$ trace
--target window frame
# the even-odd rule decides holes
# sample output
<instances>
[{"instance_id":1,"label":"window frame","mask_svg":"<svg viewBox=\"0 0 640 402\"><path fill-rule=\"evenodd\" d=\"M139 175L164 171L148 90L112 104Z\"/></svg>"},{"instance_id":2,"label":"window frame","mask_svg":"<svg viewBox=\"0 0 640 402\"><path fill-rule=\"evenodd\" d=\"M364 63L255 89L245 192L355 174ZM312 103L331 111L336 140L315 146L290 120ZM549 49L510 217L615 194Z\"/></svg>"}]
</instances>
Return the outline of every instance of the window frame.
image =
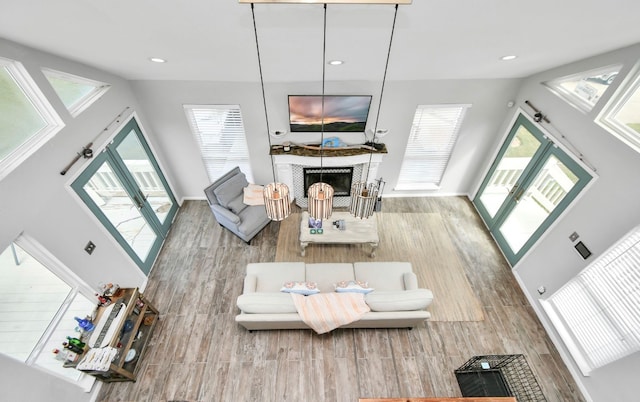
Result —
<instances>
[{"instance_id":1,"label":"window frame","mask_svg":"<svg viewBox=\"0 0 640 402\"><path fill-rule=\"evenodd\" d=\"M395 190L438 190L444 176L451 157L453 153L463 123L467 112L472 106L471 104L426 104L417 106L413 117L411 130L403 157L401 168L398 174ZM432 135L427 132L421 132L422 124L417 125L418 114L428 112L429 109L446 109L458 109L458 118L454 127L450 127L451 131L447 146L446 153L442 153L443 156L437 159L437 163L442 165L439 169L433 166L429 168L439 174L438 182L415 181L415 176L424 175L425 172L410 177L405 173L403 178L403 172L405 168L405 162L420 157L427 157L428 151L424 149L420 150L416 155L406 156L424 146L416 139L423 135ZM415 136L416 140L412 140Z\"/></svg>"},{"instance_id":2,"label":"window frame","mask_svg":"<svg viewBox=\"0 0 640 402\"><path fill-rule=\"evenodd\" d=\"M546 299L540 299L541 305L584 376L589 376L592 371L640 351L640 313L629 318L629 308L617 307L630 299L628 290L623 287L636 287L640 281L640 256L640 224L627 233L606 251ZM595 353L592 357L584 346L587 342ZM624 316L625 320L615 319ZM571 304L565 301L570 300Z\"/></svg>"},{"instance_id":3,"label":"window frame","mask_svg":"<svg viewBox=\"0 0 640 402\"><path fill-rule=\"evenodd\" d=\"M18 61L0 57L0 68L5 68L12 77L15 83L22 91L26 97L31 103L38 114L40 114L46 125L36 132L32 134L18 146L13 149L7 156L0 160L0 181L9 174L61 130L65 125L63 121L23 65Z\"/></svg>"},{"instance_id":4,"label":"window frame","mask_svg":"<svg viewBox=\"0 0 640 402\"><path fill-rule=\"evenodd\" d=\"M88 94L84 96L78 101L69 106L65 105L70 114L75 118L99 99L110 89L111 85L106 83L65 72L48 68L42 68L43 73L58 96L64 105L64 102L49 80L49 78L58 78L76 83L89 85L95 87Z\"/></svg>"},{"instance_id":5,"label":"window frame","mask_svg":"<svg viewBox=\"0 0 640 402\"><path fill-rule=\"evenodd\" d=\"M543 86L575 108L586 114L591 111L595 107L611 87L606 88L593 104L564 88L561 84L575 79L581 79L592 77L616 71L619 76L624 66L621 62L617 64L609 65L588 70L568 75L542 82ZM615 81L613 83L607 85L612 85Z\"/></svg>"},{"instance_id":6,"label":"window frame","mask_svg":"<svg viewBox=\"0 0 640 402\"><path fill-rule=\"evenodd\" d=\"M636 151L640 153L640 132L635 131L616 119L615 116L625 106L632 96L636 95L640 96L640 62L637 63L632 72L627 75L622 83L595 119L595 123L599 125L611 134Z\"/></svg>"},{"instance_id":7,"label":"window frame","mask_svg":"<svg viewBox=\"0 0 640 402\"><path fill-rule=\"evenodd\" d=\"M90 391L95 381L94 377L81 372L77 381L71 379L57 373L37 364L37 359L41 353L47 353L44 349L52 335L74 300L79 295L91 300L94 296L96 292L85 282L68 268L58 259L33 238L23 233L12 241L59 279L67 284L71 289L68 295L53 318L25 361L15 359L21 363L74 385L78 386L86 392ZM10 358L16 359L10 356L4 355Z\"/></svg>"},{"instance_id":8,"label":"window frame","mask_svg":"<svg viewBox=\"0 0 640 402\"><path fill-rule=\"evenodd\" d=\"M249 182L253 182L253 173L244 124L241 107L237 104L184 104L183 106L188 124L194 139L199 149L201 158L210 181L214 181L236 165L239 166ZM211 157L205 155L205 148L203 144L203 137L197 124L197 117L194 113L194 110L213 110L217 111L224 110L238 111L240 126L235 128L239 134L237 139L241 136L244 143L245 154L243 159L238 159L239 162L235 164L228 169L215 169L207 160L224 160L226 166L230 158Z\"/></svg>"}]
</instances>

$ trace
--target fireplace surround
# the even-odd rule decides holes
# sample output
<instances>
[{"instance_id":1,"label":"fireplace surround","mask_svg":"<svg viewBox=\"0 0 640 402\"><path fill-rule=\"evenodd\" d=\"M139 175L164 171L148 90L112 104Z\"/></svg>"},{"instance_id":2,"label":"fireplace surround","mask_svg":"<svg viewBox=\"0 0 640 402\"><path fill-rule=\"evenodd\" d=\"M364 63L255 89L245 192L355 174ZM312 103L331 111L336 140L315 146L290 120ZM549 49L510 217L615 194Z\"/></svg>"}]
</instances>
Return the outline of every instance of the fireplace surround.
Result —
<instances>
[{"instance_id":1,"label":"fireplace surround","mask_svg":"<svg viewBox=\"0 0 640 402\"><path fill-rule=\"evenodd\" d=\"M305 193L304 172L304 168L314 168L319 169L321 165L321 160L320 156L303 156L288 154L272 154L279 181L289 186L291 197L295 198L296 205L302 208L307 208L307 198ZM327 156L326 152L322 158L322 169L326 172L329 170L337 168L352 168L352 173L351 182L362 181L367 177L367 168L369 180L376 179L378 168L386 153L363 154L346 156ZM345 195L338 195L334 196L334 207L349 207L350 203L350 197L348 193Z\"/></svg>"}]
</instances>

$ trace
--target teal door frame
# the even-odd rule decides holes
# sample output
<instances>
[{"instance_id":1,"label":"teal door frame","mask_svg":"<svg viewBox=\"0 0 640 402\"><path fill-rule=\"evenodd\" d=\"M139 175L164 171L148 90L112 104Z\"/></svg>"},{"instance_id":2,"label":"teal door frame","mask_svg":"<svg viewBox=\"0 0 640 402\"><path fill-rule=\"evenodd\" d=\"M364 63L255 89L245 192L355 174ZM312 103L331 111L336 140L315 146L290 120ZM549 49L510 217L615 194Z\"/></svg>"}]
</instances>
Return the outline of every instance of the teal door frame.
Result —
<instances>
[{"instance_id":1,"label":"teal door frame","mask_svg":"<svg viewBox=\"0 0 640 402\"><path fill-rule=\"evenodd\" d=\"M135 262L145 274L149 273L164 241L170 229L173 220L178 212L179 206L164 175L161 170L134 116L120 130L113 140L102 152L95 156L93 160L89 165L73 182L71 186L91 211L112 235L118 243ZM156 239L147 254L146 259L142 260L127 241L100 208L84 187L95 174L106 162L119 180L131 201L136 206L147 223L156 235ZM162 223L158 218L149 202L137 184L134 178L117 151L117 147L132 133L135 134L162 184L171 202L171 206Z\"/></svg>"},{"instance_id":2,"label":"teal door frame","mask_svg":"<svg viewBox=\"0 0 640 402\"><path fill-rule=\"evenodd\" d=\"M514 266L538 240L542 235L566 209L594 177L568 153L563 150L525 115L521 113L516 119L512 127L473 200L475 206L495 240L510 264ZM522 195L526 193L545 164L551 157L555 157L569 170L577 177L577 181L573 186L526 241L519 250L513 251L500 230L502 225L517 205ZM513 139L522 125L527 129L541 144L493 217L483 204L480 198L487 187Z\"/></svg>"}]
</instances>

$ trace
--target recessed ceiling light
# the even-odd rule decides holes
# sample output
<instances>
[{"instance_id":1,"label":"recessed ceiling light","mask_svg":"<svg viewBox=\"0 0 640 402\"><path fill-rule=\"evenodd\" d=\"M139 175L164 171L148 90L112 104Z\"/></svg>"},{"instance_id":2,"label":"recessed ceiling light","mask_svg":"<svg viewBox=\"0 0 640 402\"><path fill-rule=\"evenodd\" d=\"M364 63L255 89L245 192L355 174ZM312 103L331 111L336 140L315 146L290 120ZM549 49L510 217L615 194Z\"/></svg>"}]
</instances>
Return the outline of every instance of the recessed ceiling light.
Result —
<instances>
[{"instance_id":1,"label":"recessed ceiling light","mask_svg":"<svg viewBox=\"0 0 640 402\"><path fill-rule=\"evenodd\" d=\"M504 61L508 61L516 59L518 57L515 55L507 55L500 58L500 59Z\"/></svg>"},{"instance_id":2,"label":"recessed ceiling light","mask_svg":"<svg viewBox=\"0 0 640 402\"><path fill-rule=\"evenodd\" d=\"M160 58L156 57L152 57L148 59L151 61L157 63L165 63L166 61L167 60Z\"/></svg>"},{"instance_id":3,"label":"recessed ceiling light","mask_svg":"<svg viewBox=\"0 0 640 402\"><path fill-rule=\"evenodd\" d=\"M342 65L344 62L341 60L332 60L328 62L328 64L333 65Z\"/></svg>"}]
</instances>

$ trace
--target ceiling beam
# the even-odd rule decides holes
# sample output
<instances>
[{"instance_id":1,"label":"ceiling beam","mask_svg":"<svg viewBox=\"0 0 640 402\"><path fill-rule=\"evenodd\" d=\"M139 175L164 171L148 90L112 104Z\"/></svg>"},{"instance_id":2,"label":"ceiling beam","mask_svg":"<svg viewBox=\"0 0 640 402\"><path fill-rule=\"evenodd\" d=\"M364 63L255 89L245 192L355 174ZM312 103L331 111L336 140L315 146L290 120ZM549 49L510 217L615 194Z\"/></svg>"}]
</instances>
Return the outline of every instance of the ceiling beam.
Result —
<instances>
[{"instance_id":1,"label":"ceiling beam","mask_svg":"<svg viewBox=\"0 0 640 402\"><path fill-rule=\"evenodd\" d=\"M298 4L390 4L409 5L413 2L411 0L343 0L239 0L239 3L270 3L275 4L279 3Z\"/></svg>"}]
</instances>

